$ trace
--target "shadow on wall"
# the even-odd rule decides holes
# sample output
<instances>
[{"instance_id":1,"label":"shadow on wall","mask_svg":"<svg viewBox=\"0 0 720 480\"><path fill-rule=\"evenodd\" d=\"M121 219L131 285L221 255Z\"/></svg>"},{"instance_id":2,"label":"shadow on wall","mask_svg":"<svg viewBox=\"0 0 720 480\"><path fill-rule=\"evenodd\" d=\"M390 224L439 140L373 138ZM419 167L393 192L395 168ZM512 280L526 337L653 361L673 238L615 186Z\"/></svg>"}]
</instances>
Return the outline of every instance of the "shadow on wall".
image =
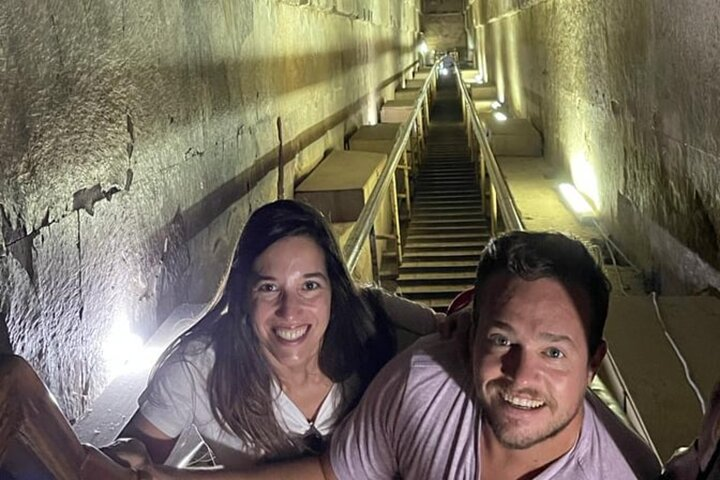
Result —
<instances>
[{"instance_id":1,"label":"shadow on wall","mask_svg":"<svg viewBox=\"0 0 720 480\"><path fill-rule=\"evenodd\" d=\"M5 354L12 354L12 347L9 338L9 333L6 321L9 313L9 306L5 302L3 298L0 298L0 355Z\"/></svg>"},{"instance_id":2,"label":"shadow on wall","mask_svg":"<svg viewBox=\"0 0 720 480\"><path fill-rule=\"evenodd\" d=\"M182 212L178 212L184 226L187 241L209 226L212 221L248 193L266 176L280 165L285 165L295 158L300 152L316 141L322 138L328 131L344 122L355 113L363 109L369 97L376 93L371 92L319 122L302 131L299 135L283 144L282 149L282 159L278 158L279 148L275 148L264 155L256 159L252 166L248 168L213 191L198 202ZM398 82L409 68L388 78L375 88L377 93L394 82ZM172 225L164 226L163 231L169 229ZM176 222L175 218L172 223Z\"/></svg>"}]
</instances>

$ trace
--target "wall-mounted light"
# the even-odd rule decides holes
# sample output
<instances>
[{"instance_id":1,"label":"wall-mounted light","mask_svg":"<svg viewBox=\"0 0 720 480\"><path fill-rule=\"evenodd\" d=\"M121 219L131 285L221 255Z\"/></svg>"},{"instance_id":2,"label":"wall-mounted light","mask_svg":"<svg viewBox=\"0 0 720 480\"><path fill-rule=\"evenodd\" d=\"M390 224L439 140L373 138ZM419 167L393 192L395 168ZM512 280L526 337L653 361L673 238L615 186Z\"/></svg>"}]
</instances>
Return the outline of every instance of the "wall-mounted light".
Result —
<instances>
[{"instance_id":1,"label":"wall-mounted light","mask_svg":"<svg viewBox=\"0 0 720 480\"><path fill-rule=\"evenodd\" d=\"M103 345L103 352L108 378L112 379L123 373L133 372L152 367L161 353L161 349L144 347L144 341L140 336L131 331L128 319L124 313L119 313Z\"/></svg>"},{"instance_id":2,"label":"wall-mounted light","mask_svg":"<svg viewBox=\"0 0 720 480\"><path fill-rule=\"evenodd\" d=\"M595 212L591 205L579 191L571 183L562 183L557 187L564 202L569 209L575 214L579 221L584 222L589 220L595 217Z\"/></svg>"},{"instance_id":3,"label":"wall-mounted light","mask_svg":"<svg viewBox=\"0 0 720 480\"><path fill-rule=\"evenodd\" d=\"M449 73L449 69L445 67L443 67L442 69L441 67L440 74L443 76L447 76Z\"/></svg>"},{"instance_id":4,"label":"wall-mounted light","mask_svg":"<svg viewBox=\"0 0 720 480\"><path fill-rule=\"evenodd\" d=\"M501 107L502 109L502 103L496 100L491 103L491 108L494 110L499 110Z\"/></svg>"},{"instance_id":5,"label":"wall-mounted light","mask_svg":"<svg viewBox=\"0 0 720 480\"><path fill-rule=\"evenodd\" d=\"M578 191L589 198L595 208L599 208L600 204L599 192L597 176L593 167L585 154L581 152L572 156L570 162L570 169L573 183Z\"/></svg>"},{"instance_id":6,"label":"wall-mounted light","mask_svg":"<svg viewBox=\"0 0 720 480\"><path fill-rule=\"evenodd\" d=\"M496 121L500 122L504 122L508 120L508 116L504 113L500 111L497 111L493 112L493 117Z\"/></svg>"},{"instance_id":7,"label":"wall-mounted light","mask_svg":"<svg viewBox=\"0 0 720 480\"><path fill-rule=\"evenodd\" d=\"M421 40L418 46L418 51L423 55L427 54L429 50L429 48L425 40L423 40L425 39Z\"/></svg>"}]
</instances>

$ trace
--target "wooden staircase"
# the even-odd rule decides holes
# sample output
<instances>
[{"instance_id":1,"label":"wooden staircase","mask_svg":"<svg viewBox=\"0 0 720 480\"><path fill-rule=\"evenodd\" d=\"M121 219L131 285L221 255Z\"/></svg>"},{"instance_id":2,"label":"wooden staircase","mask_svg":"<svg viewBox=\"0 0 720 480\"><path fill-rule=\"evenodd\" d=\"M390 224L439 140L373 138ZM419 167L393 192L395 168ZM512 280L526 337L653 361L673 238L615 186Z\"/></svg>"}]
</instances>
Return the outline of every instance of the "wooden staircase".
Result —
<instances>
[{"instance_id":1,"label":"wooden staircase","mask_svg":"<svg viewBox=\"0 0 720 480\"><path fill-rule=\"evenodd\" d=\"M452 299L461 291L472 286L479 255L490 235L489 224L483 212L481 193L476 181L475 168L471 161L467 138L462 121L462 109L453 75L439 78L438 92L432 108L425 155L415 184L412 216L407 227L402 262L399 267L397 281L397 292L406 297L423 303L439 311L444 311Z\"/></svg>"}]
</instances>

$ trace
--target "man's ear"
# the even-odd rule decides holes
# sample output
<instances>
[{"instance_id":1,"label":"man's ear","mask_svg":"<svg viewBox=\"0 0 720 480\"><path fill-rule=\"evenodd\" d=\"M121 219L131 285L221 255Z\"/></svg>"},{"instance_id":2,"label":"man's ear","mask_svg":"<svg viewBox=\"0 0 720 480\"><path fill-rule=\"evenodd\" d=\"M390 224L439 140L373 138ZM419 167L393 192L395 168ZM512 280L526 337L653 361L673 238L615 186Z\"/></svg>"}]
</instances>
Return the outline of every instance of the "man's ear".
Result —
<instances>
[{"instance_id":1,"label":"man's ear","mask_svg":"<svg viewBox=\"0 0 720 480\"><path fill-rule=\"evenodd\" d=\"M589 363L588 384L592 381L600 366L607 352L607 345L606 340L602 339L599 344L593 356L589 359Z\"/></svg>"}]
</instances>

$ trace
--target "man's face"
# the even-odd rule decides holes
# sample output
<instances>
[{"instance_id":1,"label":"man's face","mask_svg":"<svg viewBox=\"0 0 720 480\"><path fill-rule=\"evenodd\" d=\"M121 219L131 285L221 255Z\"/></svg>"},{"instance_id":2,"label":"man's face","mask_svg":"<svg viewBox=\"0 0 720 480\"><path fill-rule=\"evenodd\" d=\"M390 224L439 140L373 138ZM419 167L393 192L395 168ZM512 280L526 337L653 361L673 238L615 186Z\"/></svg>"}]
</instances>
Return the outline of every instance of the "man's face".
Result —
<instances>
[{"instance_id":1,"label":"man's face","mask_svg":"<svg viewBox=\"0 0 720 480\"><path fill-rule=\"evenodd\" d=\"M582 423L584 393L605 350L601 348L590 363L583 319L590 319L590 302L587 294L578 289L568 289L556 279L545 278L529 281L506 274L495 274L483 286L481 296L476 303L479 318L476 328L472 351L475 388L483 409L483 414L494 435L505 448L525 449L545 441L561 441L579 433Z\"/></svg>"}]
</instances>

